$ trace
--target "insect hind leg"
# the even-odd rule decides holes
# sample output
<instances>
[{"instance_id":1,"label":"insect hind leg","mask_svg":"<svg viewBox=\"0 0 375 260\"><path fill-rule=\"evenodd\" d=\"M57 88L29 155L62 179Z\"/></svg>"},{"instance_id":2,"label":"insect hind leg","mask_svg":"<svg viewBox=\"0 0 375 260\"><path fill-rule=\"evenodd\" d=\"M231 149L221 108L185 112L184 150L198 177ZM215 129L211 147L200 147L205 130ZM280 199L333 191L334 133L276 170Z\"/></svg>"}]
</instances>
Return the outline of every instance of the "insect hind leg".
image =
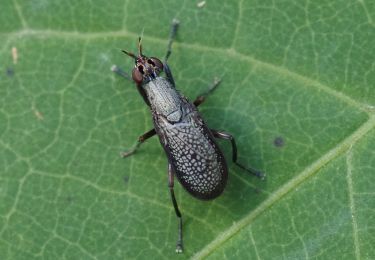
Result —
<instances>
[{"instance_id":1,"label":"insect hind leg","mask_svg":"<svg viewBox=\"0 0 375 260\"><path fill-rule=\"evenodd\" d=\"M232 160L237 166L246 171L259 178L264 179L266 175L262 172L256 169L250 167L246 167L241 164L237 162L237 148L236 143L234 138L231 134L221 131L213 130L211 129L212 134L217 138L228 140L232 141L231 142L232 148Z\"/></svg>"},{"instance_id":2,"label":"insect hind leg","mask_svg":"<svg viewBox=\"0 0 375 260\"><path fill-rule=\"evenodd\" d=\"M175 212L179 222L178 225L178 238L176 246L176 253L182 253L183 251L182 229L182 216L177 203L174 192L174 172L171 164L169 162L168 167L168 185L170 192L171 197Z\"/></svg>"}]
</instances>

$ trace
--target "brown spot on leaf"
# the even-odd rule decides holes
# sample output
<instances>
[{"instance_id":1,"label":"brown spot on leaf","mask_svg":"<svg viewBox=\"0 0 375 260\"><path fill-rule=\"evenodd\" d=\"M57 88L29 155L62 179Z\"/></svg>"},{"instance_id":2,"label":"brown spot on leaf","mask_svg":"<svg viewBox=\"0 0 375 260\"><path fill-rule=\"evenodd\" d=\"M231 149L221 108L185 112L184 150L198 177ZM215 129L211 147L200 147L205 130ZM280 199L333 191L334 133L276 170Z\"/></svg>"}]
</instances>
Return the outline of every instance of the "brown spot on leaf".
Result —
<instances>
[{"instance_id":1,"label":"brown spot on leaf","mask_svg":"<svg viewBox=\"0 0 375 260\"><path fill-rule=\"evenodd\" d=\"M281 137L276 137L273 142L274 146L277 147L283 147L285 144L284 139Z\"/></svg>"}]
</instances>

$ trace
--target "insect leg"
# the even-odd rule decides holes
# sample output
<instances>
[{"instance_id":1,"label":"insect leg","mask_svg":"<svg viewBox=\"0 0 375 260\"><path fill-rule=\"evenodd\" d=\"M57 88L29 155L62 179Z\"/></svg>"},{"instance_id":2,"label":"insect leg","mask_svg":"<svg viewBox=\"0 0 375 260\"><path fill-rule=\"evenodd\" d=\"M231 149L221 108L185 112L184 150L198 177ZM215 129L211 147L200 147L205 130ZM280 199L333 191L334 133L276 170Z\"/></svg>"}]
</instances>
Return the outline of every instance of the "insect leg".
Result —
<instances>
[{"instance_id":1,"label":"insect leg","mask_svg":"<svg viewBox=\"0 0 375 260\"><path fill-rule=\"evenodd\" d=\"M173 78L172 73L168 65L167 66L167 62L171 54L172 50L172 44L174 40L178 30L179 22L177 19L173 19L172 22L171 29L168 42L167 48L167 52L164 59L163 65L163 69L168 79L174 87L175 85L175 83Z\"/></svg>"},{"instance_id":2,"label":"insect leg","mask_svg":"<svg viewBox=\"0 0 375 260\"><path fill-rule=\"evenodd\" d=\"M179 24L179 21L177 19L173 19L172 22L171 29L169 37L168 45L167 46L167 52L165 56L164 63L167 63L167 61L170 55L171 55L172 49L172 44L174 40L177 33L178 28Z\"/></svg>"},{"instance_id":3,"label":"insect leg","mask_svg":"<svg viewBox=\"0 0 375 260\"><path fill-rule=\"evenodd\" d=\"M250 167L246 167L242 165L237 162L237 148L236 143L234 137L230 134L226 132L214 130L211 129L212 134L217 138L228 140L230 140L232 145L232 161L238 166L244 170L262 179L266 178L265 177L265 174L260 171Z\"/></svg>"},{"instance_id":4,"label":"insect leg","mask_svg":"<svg viewBox=\"0 0 375 260\"><path fill-rule=\"evenodd\" d=\"M178 238L176 246L176 252L178 253L182 253L183 249L182 230L182 216L178 207L174 192L174 172L171 164L169 162L168 167L168 184L171 196L172 201L175 211L177 217L179 222L178 225Z\"/></svg>"},{"instance_id":5,"label":"insect leg","mask_svg":"<svg viewBox=\"0 0 375 260\"><path fill-rule=\"evenodd\" d=\"M213 84L209 87L207 91L198 96L193 102L196 107L203 103L208 95L210 95L216 88L220 83L222 79L214 78L214 80Z\"/></svg>"},{"instance_id":6,"label":"insect leg","mask_svg":"<svg viewBox=\"0 0 375 260\"><path fill-rule=\"evenodd\" d=\"M111 67L111 71L123 77L128 80L131 80L131 78L126 72L116 65L114 65Z\"/></svg>"},{"instance_id":7,"label":"insect leg","mask_svg":"<svg viewBox=\"0 0 375 260\"><path fill-rule=\"evenodd\" d=\"M155 129L151 129L151 130L142 135L138 138L138 140L137 144L133 146L130 150L121 153L122 158L123 157L127 157L135 153L142 143L148 139L156 134L156 133Z\"/></svg>"},{"instance_id":8,"label":"insect leg","mask_svg":"<svg viewBox=\"0 0 375 260\"><path fill-rule=\"evenodd\" d=\"M162 64L164 65L164 71L168 79L173 86L175 86L175 84L173 76L171 71L168 65L167 64L167 63Z\"/></svg>"}]
</instances>

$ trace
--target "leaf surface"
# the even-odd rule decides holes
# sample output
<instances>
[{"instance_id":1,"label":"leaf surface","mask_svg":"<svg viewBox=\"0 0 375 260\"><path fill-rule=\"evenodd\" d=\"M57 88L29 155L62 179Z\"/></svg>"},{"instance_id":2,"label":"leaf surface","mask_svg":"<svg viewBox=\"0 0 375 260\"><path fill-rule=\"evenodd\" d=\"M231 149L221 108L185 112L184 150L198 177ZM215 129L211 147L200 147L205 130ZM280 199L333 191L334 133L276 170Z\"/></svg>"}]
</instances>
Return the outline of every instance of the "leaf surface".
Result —
<instances>
[{"instance_id":1,"label":"leaf surface","mask_svg":"<svg viewBox=\"0 0 375 260\"><path fill-rule=\"evenodd\" d=\"M148 140L135 155L125 159L118 157L121 151L132 146L140 135L152 128L151 116L133 84L113 74L109 68L116 63L129 73L134 63L121 53L120 48L135 52L137 36L143 32L144 54L161 58L165 54L171 20L175 17L182 21L169 63L178 89L192 100L207 89L215 77L223 78L223 82L199 109L210 128L228 131L236 137L240 162L267 172L266 181L257 180L230 163L230 176L227 188L222 197L210 202L203 202L190 197L177 182L176 186L177 198L183 215L185 252L178 258L247 259L374 259L375 155L375 62L375 6L369 1L240 1L209 1L201 8L193 1L14 1L3 2L0 26L0 259L167 259L175 257L174 249L177 236L177 223L167 186L167 160L156 137ZM230 144L219 141L227 157L231 158Z\"/></svg>"}]
</instances>

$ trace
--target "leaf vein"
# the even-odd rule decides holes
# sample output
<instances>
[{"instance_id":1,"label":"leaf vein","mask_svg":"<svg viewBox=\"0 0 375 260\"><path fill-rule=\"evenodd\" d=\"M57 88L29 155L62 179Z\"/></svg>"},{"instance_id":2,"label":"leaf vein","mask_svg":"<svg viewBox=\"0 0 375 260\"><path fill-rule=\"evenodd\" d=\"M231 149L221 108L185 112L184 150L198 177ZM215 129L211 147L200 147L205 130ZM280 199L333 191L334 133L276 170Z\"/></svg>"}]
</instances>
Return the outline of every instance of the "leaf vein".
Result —
<instances>
[{"instance_id":1,"label":"leaf vein","mask_svg":"<svg viewBox=\"0 0 375 260\"><path fill-rule=\"evenodd\" d=\"M220 53L220 56L226 55L230 56L234 59L242 60L254 65L255 68L262 69L266 69L270 71L289 78L315 88L324 92L341 100L347 104L367 113L370 115L375 112L375 108L372 104L362 103L343 93L333 89L315 79L300 74L285 67L280 66L263 61L242 53L230 48L224 48L210 47L198 44L184 43L180 43L176 42L175 44L183 47L200 51L208 51ZM129 37L134 38L138 37L138 34L124 30L107 32L74 32L54 30L38 30L26 29L11 33L0 34L0 36L17 37L53 37L66 39L93 40L98 38L119 37ZM167 38L164 39L152 37L143 37L159 43L167 43Z\"/></svg>"},{"instance_id":2,"label":"leaf vein","mask_svg":"<svg viewBox=\"0 0 375 260\"><path fill-rule=\"evenodd\" d=\"M276 202L280 200L290 192L299 186L305 181L319 172L319 170L340 155L344 153L359 140L366 136L369 131L375 127L375 116L373 116L352 134L345 139L335 147L333 148L324 155L307 167L299 174L277 190L264 201L256 208L230 227L219 234L215 240L208 244L201 250L194 255L191 259L202 259L208 256L219 247L238 233L245 227L253 223L256 218L264 212L273 206Z\"/></svg>"},{"instance_id":3,"label":"leaf vein","mask_svg":"<svg viewBox=\"0 0 375 260\"><path fill-rule=\"evenodd\" d=\"M352 159L353 153L352 155L352 150L349 150L346 156L347 172L347 176L346 176L348 187L349 202L351 214L352 221L353 235L353 240L355 252L356 259L361 259L359 242L358 233L358 228L356 216L356 211L354 197L354 193L352 177L353 172L352 169L353 169L352 164Z\"/></svg>"}]
</instances>

